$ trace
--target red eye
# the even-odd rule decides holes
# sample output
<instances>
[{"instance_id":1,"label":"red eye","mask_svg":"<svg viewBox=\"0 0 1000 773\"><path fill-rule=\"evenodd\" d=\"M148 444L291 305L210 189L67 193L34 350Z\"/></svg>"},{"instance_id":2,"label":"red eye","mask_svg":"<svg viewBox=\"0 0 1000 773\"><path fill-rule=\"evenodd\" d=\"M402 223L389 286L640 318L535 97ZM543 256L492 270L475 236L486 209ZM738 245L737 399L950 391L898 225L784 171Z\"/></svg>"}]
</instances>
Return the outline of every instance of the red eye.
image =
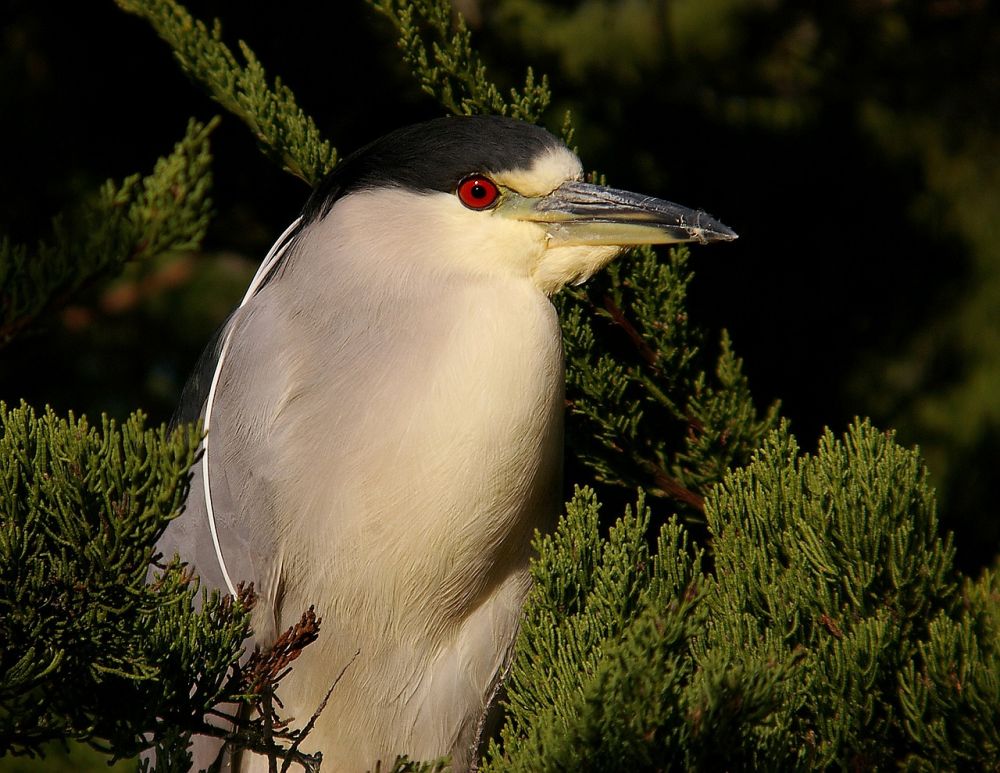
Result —
<instances>
[{"instance_id":1,"label":"red eye","mask_svg":"<svg viewBox=\"0 0 1000 773\"><path fill-rule=\"evenodd\" d=\"M479 175L472 175L461 180L457 187L457 194L460 200L466 207L476 210L487 209L496 203L500 194L498 186L489 178Z\"/></svg>"}]
</instances>

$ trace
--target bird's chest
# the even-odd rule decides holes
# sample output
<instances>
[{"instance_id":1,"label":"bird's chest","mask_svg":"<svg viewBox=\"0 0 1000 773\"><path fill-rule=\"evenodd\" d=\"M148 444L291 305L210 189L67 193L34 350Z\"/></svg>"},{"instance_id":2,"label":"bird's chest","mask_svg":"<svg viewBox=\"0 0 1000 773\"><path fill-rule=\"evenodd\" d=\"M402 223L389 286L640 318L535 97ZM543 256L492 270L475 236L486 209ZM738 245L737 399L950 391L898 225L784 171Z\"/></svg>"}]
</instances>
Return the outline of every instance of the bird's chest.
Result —
<instances>
[{"instance_id":1,"label":"bird's chest","mask_svg":"<svg viewBox=\"0 0 1000 773\"><path fill-rule=\"evenodd\" d=\"M351 318L356 325L349 338L334 339L322 377L288 404L295 449L308 454L316 474L308 490L290 485L291 499L314 531L299 534L299 547L313 555L313 561L339 572L349 569L372 597L397 600L385 608L413 608L426 616L436 604L441 621L462 618L488 591L525 566L534 529L547 529L558 507L562 459L563 363L558 320L549 301L528 284L468 286L414 310L396 308L365 323L361 313Z\"/></svg>"},{"instance_id":2,"label":"bird's chest","mask_svg":"<svg viewBox=\"0 0 1000 773\"><path fill-rule=\"evenodd\" d=\"M376 539L400 539L399 546L417 544L435 558L427 567L458 587L467 582L476 584L478 576L513 551L519 551L553 510L562 470L563 362L557 319L546 299L514 293L486 298L471 292L455 315L463 321L441 331L444 339L427 343L423 362L411 362L415 378L403 380L391 423L395 429L384 437L368 471L371 476L363 486L368 507L366 527ZM383 487L386 460L394 472L394 485Z\"/></svg>"}]
</instances>

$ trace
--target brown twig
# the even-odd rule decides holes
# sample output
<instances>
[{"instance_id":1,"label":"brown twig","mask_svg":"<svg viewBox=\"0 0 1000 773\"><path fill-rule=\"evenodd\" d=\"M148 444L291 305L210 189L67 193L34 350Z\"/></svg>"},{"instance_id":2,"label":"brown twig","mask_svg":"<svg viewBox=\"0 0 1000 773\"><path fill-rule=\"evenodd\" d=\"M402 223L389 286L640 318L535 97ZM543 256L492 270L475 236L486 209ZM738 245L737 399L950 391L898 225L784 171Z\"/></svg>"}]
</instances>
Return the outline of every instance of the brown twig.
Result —
<instances>
[{"instance_id":1,"label":"brown twig","mask_svg":"<svg viewBox=\"0 0 1000 773\"><path fill-rule=\"evenodd\" d=\"M839 639L843 638L843 633L842 631L834 619L825 613L818 618L818 622L824 626L835 638Z\"/></svg>"},{"instance_id":2,"label":"brown twig","mask_svg":"<svg viewBox=\"0 0 1000 773\"><path fill-rule=\"evenodd\" d=\"M625 334L635 347L643 359L657 374L661 373L659 365L659 354L648 344L643 336L627 317L625 313L609 294L603 294L603 301L604 308L610 316L613 323L622 329ZM685 420L688 424L691 431L703 431L703 424L697 419L688 415L683 415L680 411L675 409L678 418Z\"/></svg>"},{"instance_id":3,"label":"brown twig","mask_svg":"<svg viewBox=\"0 0 1000 773\"><path fill-rule=\"evenodd\" d=\"M264 711L261 712L264 726L264 739L267 746L268 767L269 773L278 773L276 752L275 751L276 745L274 742L274 727L273 722L274 714L272 698L272 691L269 684L263 695L263 705ZM285 762L286 764L290 761L286 758Z\"/></svg>"},{"instance_id":4,"label":"brown twig","mask_svg":"<svg viewBox=\"0 0 1000 773\"><path fill-rule=\"evenodd\" d=\"M257 650L252 654L243 670L244 692L248 694L262 694L266 686L277 684L288 672L288 668L293 661L298 658L304 648L316 640L319 634L321 621L316 615L312 605L302 616L299 622L289 628L278 637L273 646L265 652Z\"/></svg>"},{"instance_id":5,"label":"brown twig","mask_svg":"<svg viewBox=\"0 0 1000 773\"><path fill-rule=\"evenodd\" d=\"M644 459L639 459L641 465L651 475L656 486L668 497L685 503L695 508L700 512L704 513L704 497L686 487L674 478L669 475L660 467L654 463Z\"/></svg>"},{"instance_id":6,"label":"brown twig","mask_svg":"<svg viewBox=\"0 0 1000 773\"><path fill-rule=\"evenodd\" d=\"M288 751L288 755L281 769L281 773L287 773L290 764L293 756L298 754L298 748L301 743L312 730L318 718L326 706L329 698L337 685L348 669L353 663L359 655L361 650L359 648L352 658L341 670L335 679L321 702L303 729L296 737ZM313 768L307 768L309 771Z\"/></svg>"},{"instance_id":7,"label":"brown twig","mask_svg":"<svg viewBox=\"0 0 1000 773\"><path fill-rule=\"evenodd\" d=\"M625 315L623 311L609 294L605 293L602 300L604 308L608 313L615 325L619 326L636 348L644 360L652 367L658 369L658 354L645 340L641 334Z\"/></svg>"}]
</instances>

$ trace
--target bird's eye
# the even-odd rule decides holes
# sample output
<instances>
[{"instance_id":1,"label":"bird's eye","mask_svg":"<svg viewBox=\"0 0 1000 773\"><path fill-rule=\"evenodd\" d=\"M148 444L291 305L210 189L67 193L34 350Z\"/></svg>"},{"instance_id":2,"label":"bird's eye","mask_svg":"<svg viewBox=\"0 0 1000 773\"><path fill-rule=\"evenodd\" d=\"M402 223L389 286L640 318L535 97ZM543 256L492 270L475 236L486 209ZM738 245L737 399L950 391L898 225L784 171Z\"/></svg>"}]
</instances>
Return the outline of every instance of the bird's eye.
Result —
<instances>
[{"instance_id":1,"label":"bird's eye","mask_svg":"<svg viewBox=\"0 0 1000 773\"><path fill-rule=\"evenodd\" d=\"M457 196L466 207L476 210L483 210L492 206L498 201L500 194L498 186L490 179L481 175L472 175L460 180L456 190Z\"/></svg>"}]
</instances>

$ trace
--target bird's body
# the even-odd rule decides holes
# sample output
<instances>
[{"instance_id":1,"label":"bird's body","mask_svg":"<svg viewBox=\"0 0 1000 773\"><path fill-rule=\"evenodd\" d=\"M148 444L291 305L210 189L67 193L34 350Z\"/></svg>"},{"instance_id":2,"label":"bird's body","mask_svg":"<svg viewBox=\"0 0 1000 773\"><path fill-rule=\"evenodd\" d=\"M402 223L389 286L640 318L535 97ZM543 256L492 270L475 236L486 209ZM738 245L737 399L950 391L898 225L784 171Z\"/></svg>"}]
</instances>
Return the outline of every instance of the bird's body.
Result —
<instances>
[{"instance_id":1,"label":"bird's body","mask_svg":"<svg viewBox=\"0 0 1000 773\"><path fill-rule=\"evenodd\" d=\"M230 319L209 418L211 521L199 465L185 514L169 528L160 548L192 562L206 584L224 589L232 582L253 581L260 597L253 619L257 643L266 646L313 604L323 621L319 640L306 648L278 692L287 713L303 725L344 671L305 746L324 752L324 770L364 771L403 753L420 760L451 754L455 771L469 768L481 716L509 657L526 591L532 534L552 525L558 510L562 458L563 360L558 319L547 297L566 282L585 279L619 252L618 243L578 243L553 237L555 216L520 217L526 205L581 177L577 157L542 130L505 119L452 119L412 128L349 159L312 201L273 273ZM519 215L499 218L460 188L474 173L488 176ZM443 181L418 190L405 174L377 178L388 157L391 169L430 163ZM520 154L504 157L477 135L500 138ZM460 127L442 151L433 143L452 127ZM266 770L266 759L249 758L243 768ZM407 142L424 155L408 157Z\"/></svg>"},{"instance_id":2,"label":"bird's body","mask_svg":"<svg viewBox=\"0 0 1000 773\"><path fill-rule=\"evenodd\" d=\"M289 712L300 718L310 715L339 671L359 652L333 693L314 734L343 740L324 754L339 769L359 769L403 751L420 760L470 745L477 718L463 707L481 705L510 645L524 591L530 538L556 511L561 460L562 362L558 325L551 304L526 281L487 282L459 271L430 281L379 276L380 299L359 294L351 279L380 272L362 252L322 248L338 227L336 209L314 232L317 250L302 249L325 265L296 264L271 291L285 297L261 299L275 314L254 315L252 304L239 339L252 342L267 338L270 346L251 355L270 387L232 417L221 404L212 421L219 434L238 439L224 451L223 468L275 471L232 494L240 511L273 502L251 544L275 543L262 576L277 578L260 588L266 599L282 598L274 620L255 620L257 631L281 632L313 603L323 619L321 638L304 652L292 675L325 673L326 679L289 679L280 694ZM328 289L308 280L317 271L331 271L345 280ZM308 345L292 332L303 324L325 331ZM232 373L249 355L233 343ZM360 255L354 266L336 262L336 254ZM364 402L340 400L338 395L364 395ZM434 716L433 727L422 727L418 718Z\"/></svg>"}]
</instances>

